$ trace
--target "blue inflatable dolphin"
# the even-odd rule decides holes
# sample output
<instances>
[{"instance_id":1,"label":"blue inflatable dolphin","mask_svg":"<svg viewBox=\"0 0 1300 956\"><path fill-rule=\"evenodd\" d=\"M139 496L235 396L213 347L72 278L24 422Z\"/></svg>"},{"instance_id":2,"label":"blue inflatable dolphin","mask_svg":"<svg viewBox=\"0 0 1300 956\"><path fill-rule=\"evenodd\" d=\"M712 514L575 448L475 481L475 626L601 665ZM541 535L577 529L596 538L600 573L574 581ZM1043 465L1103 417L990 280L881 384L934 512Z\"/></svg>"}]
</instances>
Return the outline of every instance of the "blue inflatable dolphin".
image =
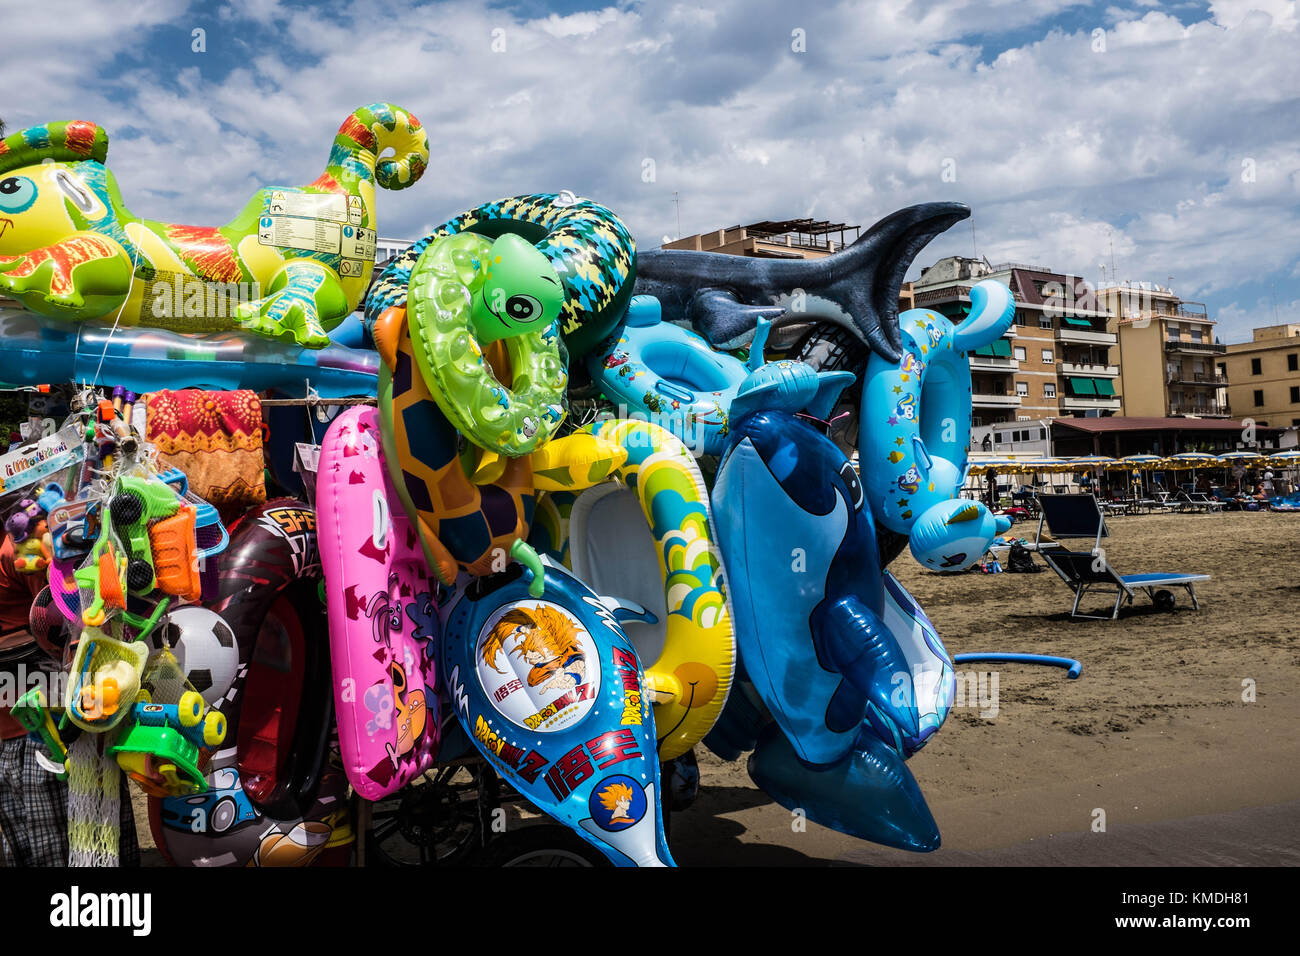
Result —
<instances>
[{"instance_id":1,"label":"blue inflatable dolphin","mask_svg":"<svg viewBox=\"0 0 1300 956\"><path fill-rule=\"evenodd\" d=\"M878 843L914 850L931 850L939 845L939 831L901 753L885 741L881 727L916 727L916 712L894 691L913 672L907 657L885 622L887 599L874 522L855 469L833 442L806 421L785 411L762 410L734 423L713 490L714 512L725 566L744 570L728 580L742 665L757 701L742 698L736 706L757 715L760 700L779 728L741 728L742 746L757 738L749 773L782 806L803 808L814 821ZM714 729L727 736L726 725Z\"/></svg>"}]
</instances>

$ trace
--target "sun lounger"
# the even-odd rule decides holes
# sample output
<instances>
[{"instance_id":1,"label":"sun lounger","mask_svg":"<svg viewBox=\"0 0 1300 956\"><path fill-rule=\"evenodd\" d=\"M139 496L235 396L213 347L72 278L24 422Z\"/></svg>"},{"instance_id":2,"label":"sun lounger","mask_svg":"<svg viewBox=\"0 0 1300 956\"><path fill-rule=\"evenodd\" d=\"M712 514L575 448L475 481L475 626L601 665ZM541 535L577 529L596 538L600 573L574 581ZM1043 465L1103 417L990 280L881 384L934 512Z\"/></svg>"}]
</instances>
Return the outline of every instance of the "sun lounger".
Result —
<instances>
[{"instance_id":1,"label":"sun lounger","mask_svg":"<svg viewBox=\"0 0 1300 956\"><path fill-rule=\"evenodd\" d=\"M1110 566L1104 555L1069 551L1063 548L1047 548L1039 551L1045 562L1076 594L1070 617L1097 620L1116 619L1120 608L1126 599L1130 604L1137 591L1145 590L1155 605L1157 590L1179 587L1186 589L1194 609L1200 610L1193 584L1209 580L1211 575L1161 572L1121 575ZM1115 602L1110 616L1079 613L1079 606L1085 595L1092 589L1114 587L1116 592Z\"/></svg>"},{"instance_id":2,"label":"sun lounger","mask_svg":"<svg viewBox=\"0 0 1300 956\"><path fill-rule=\"evenodd\" d=\"M1098 587L1115 587L1116 598L1110 619L1115 619L1125 598L1131 601L1137 591L1145 589L1155 604L1157 589L1184 587L1196 608L1200 609L1194 591L1194 583L1209 580L1209 575L1160 572L1143 574L1121 575L1110 566L1101 547L1101 538L1110 536L1101 507L1091 494L1053 496L1042 499L1043 516L1039 524L1039 540L1045 523L1053 539L1093 538L1092 552L1071 551L1063 546L1043 543L1036 549L1052 569L1076 594L1070 617L1076 618L1106 619L1106 617L1078 613L1080 602L1088 591Z\"/></svg>"}]
</instances>

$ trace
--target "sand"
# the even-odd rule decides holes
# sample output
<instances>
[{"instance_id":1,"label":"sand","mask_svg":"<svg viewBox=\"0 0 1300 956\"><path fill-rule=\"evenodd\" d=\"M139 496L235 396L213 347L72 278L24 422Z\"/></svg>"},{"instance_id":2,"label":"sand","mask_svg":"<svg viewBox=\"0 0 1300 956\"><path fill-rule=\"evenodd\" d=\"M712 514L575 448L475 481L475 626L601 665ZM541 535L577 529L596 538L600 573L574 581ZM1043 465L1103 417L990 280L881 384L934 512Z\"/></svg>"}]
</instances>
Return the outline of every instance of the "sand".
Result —
<instances>
[{"instance_id":1,"label":"sand","mask_svg":"<svg viewBox=\"0 0 1300 956\"><path fill-rule=\"evenodd\" d=\"M1121 571L1204 571L1214 578L1197 589L1202 610L1193 612L1180 591L1175 613L1155 613L1143 595L1115 621L1070 621L1071 592L1053 573L943 576L924 571L905 553L891 568L930 614L952 654L982 651L1038 652L1078 658L1084 665L1083 677L1071 682L1060 669L1014 665L969 665L998 673L998 715L982 716L976 707L958 707L927 747L909 761L943 834L943 847L923 856L876 846L809 823L798 833L789 814L752 785L742 761L725 763L699 747L703 789L695 806L673 817L672 850L682 865L933 865L1010 864L1075 865L1300 863L1300 696L1296 684L1300 611L1300 514L1215 514L1115 517L1106 546L1110 562ZM136 801L146 865L160 862L151 845L142 800ZM1253 681L1255 701L1243 701L1243 681ZM1105 813L1105 831L1094 831L1099 809ZM1032 537L1032 525L1016 527Z\"/></svg>"},{"instance_id":2,"label":"sand","mask_svg":"<svg viewBox=\"0 0 1300 956\"><path fill-rule=\"evenodd\" d=\"M1071 621L1072 593L1053 573L939 576L923 570L905 553L892 569L926 609L952 653L1019 651L1074 657L1084 664L1083 676L1071 682L1060 669L1017 665L964 665L998 672L998 716L983 718L975 707L956 708L938 734L910 763L943 834L943 847L926 856L882 848L809 824L803 833L793 831L791 814L756 791L743 766L701 754L703 791L697 805L674 819L674 850L681 864L822 865L832 862L882 865L1089 864L1300 863L1300 700L1295 680L1300 659L1300 521L1286 513L1125 516L1110 520L1111 537L1104 541L1109 560L1120 572L1207 571L1213 578L1196 589L1202 610L1192 611L1180 590L1175 613L1156 613L1142 595L1115 621ZM1243 680L1254 683L1255 702L1243 702ZM1105 811L1105 832L1092 830L1098 809ZM1032 537L1032 526L1018 524L1017 531Z\"/></svg>"}]
</instances>

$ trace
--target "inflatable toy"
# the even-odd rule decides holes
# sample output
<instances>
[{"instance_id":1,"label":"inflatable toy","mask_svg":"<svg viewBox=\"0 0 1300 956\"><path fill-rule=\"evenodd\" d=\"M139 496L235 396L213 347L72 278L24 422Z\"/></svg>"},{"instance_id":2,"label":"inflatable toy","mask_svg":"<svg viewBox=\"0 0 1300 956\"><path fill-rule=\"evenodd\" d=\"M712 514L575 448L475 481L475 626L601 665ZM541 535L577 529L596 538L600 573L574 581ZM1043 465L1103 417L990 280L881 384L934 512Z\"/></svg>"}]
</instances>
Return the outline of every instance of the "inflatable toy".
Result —
<instances>
[{"instance_id":1,"label":"inflatable toy","mask_svg":"<svg viewBox=\"0 0 1300 956\"><path fill-rule=\"evenodd\" d=\"M373 802L397 790L431 766L439 744L439 711L435 659L440 628L434 596L435 589L416 533L392 491L383 459L378 412L372 408L351 408L332 421L322 444L316 476L318 532L328 611L335 705L343 766L356 792Z\"/></svg>"},{"instance_id":2,"label":"inflatable toy","mask_svg":"<svg viewBox=\"0 0 1300 956\"><path fill-rule=\"evenodd\" d=\"M630 410L630 415L665 427L698 454L722 454L731 420L761 408L781 408L794 413L807 408L814 417L827 417L840 391L855 380L854 373L846 371L818 373L803 363L788 360L765 363L764 350L771 324L760 316L745 362L711 348L703 338L679 326L663 322L659 302L651 296L633 296L623 333L612 346L608 342L588 359L590 373L607 397Z\"/></svg>"},{"instance_id":3,"label":"inflatable toy","mask_svg":"<svg viewBox=\"0 0 1300 956\"><path fill-rule=\"evenodd\" d=\"M909 535L913 553L920 563L936 570L959 571L978 560L996 535L1010 528L1010 519L992 520L982 502L963 502L955 510L950 501L957 498L965 477L971 416L970 373L966 352L1000 338L1014 318L1014 302L1009 289L993 280L984 280L971 288L972 314L958 328L942 315L923 309L906 310L898 320L904 344L901 360L891 362L877 353L868 360L860 420L859 452L868 497L876 520L892 531Z\"/></svg>"},{"instance_id":4,"label":"inflatable toy","mask_svg":"<svg viewBox=\"0 0 1300 956\"><path fill-rule=\"evenodd\" d=\"M150 821L155 841L171 864L183 866L300 866L347 858L352 840L345 773L329 762L333 722L325 616L317 592L320 574L314 510L300 500L276 498L250 511L232 530L230 543L219 559L220 597L214 608L232 629L239 652L239 673L223 699L213 709L227 719L227 738L205 769L208 789L188 797L150 798Z\"/></svg>"},{"instance_id":5,"label":"inflatable toy","mask_svg":"<svg viewBox=\"0 0 1300 956\"><path fill-rule=\"evenodd\" d=\"M708 494L700 471L686 447L664 429L648 422L610 421L588 426L591 434L626 448L627 461L613 472L626 483L605 482L579 494L570 511L567 541L574 575L597 592L634 603L652 612L654 621L629 621L624 626L644 665L646 683L653 694L659 758L668 761L690 750L710 730L730 691L735 667L735 639L723 584L723 570L713 531Z\"/></svg>"},{"instance_id":6,"label":"inflatable toy","mask_svg":"<svg viewBox=\"0 0 1300 956\"><path fill-rule=\"evenodd\" d=\"M728 581L741 662L756 696L781 729L759 737L758 747L772 750L771 759L757 750L750 763L757 782L783 805L806 807L811 819L889 845L929 849L938 843L937 829L899 754L873 733L863 734L864 722L887 728L890 737L921 734L912 704L897 692L896 675L910 675L909 660L885 620L886 596L874 526L856 471L833 442L807 422L783 411L758 411L734 423L712 493L724 566L747 570ZM884 787L897 798L864 810L864 799ZM801 802L804 792L821 794L819 801Z\"/></svg>"},{"instance_id":7,"label":"inflatable toy","mask_svg":"<svg viewBox=\"0 0 1300 956\"><path fill-rule=\"evenodd\" d=\"M610 400L666 428L693 449L715 455L721 452L728 426L728 412L732 399L748 372L744 363L728 354L716 351L700 336L680 326L664 322L658 300L648 295L633 296L621 335L617 340L610 340L588 356L587 365L592 378Z\"/></svg>"},{"instance_id":8,"label":"inflatable toy","mask_svg":"<svg viewBox=\"0 0 1300 956\"><path fill-rule=\"evenodd\" d=\"M544 591L540 599L529 592L536 572L512 564L506 572L472 581L453 598L444 624L442 669L447 695L459 720L483 756L519 793L623 867L674 865L664 837L654 717L636 653L616 618L619 613L645 616L642 609L615 610L616 602L601 598L569 574L550 566L543 570Z\"/></svg>"},{"instance_id":9,"label":"inflatable toy","mask_svg":"<svg viewBox=\"0 0 1300 956\"><path fill-rule=\"evenodd\" d=\"M864 731L869 729L906 759L922 748L945 721L954 699L955 681L954 663L941 640L936 629L920 605L889 571L882 573L885 599L883 622L897 643L907 666L905 673L892 675L896 699L901 697L902 705L887 712L869 703Z\"/></svg>"},{"instance_id":10,"label":"inflatable toy","mask_svg":"<svg viewBox=\"0 0 1300 956\"><path fill-rule=\"evenodd\" d=\"M61 319L98 319L191 332L242 329L275 339L317 349L330 344L326 332L355 309L369 283L376 247L375 184L394 190L414 184L428 164L427 137L418 120L398 107L377 103L356 110L340 125L324 173L306 187L269 187L258 190L235 218L221 228L185 226L137 218L125 208L113 174L104 166L109 138L99 126L83 121L52 123L17 132L0 142L0 284L0 290L34 312Z\"/></svg>"},{"instance_id":11,"label":"inflatable toy","mask_svg":"<svg viewBox=\"0 0 1300 956\"><path fill-rule=\"evenodd\" d=\"M717 348L731 349L745 344L760 318L827 322L847 327L883 357L898 362L902 348L895 325L899 287L915 255L935 236L971 214L968 207L958 203L933 203L907 207L877 222L858 240L837 253L817 259L773 259L679 250L654 250L640 254L634 292L659 298L666 320L691 325Z\"/></svg>"},{"instance_id":12,"label":"inflatable toy","mask_svg":"<svg viewBox=\"0 0 1300 956\"><path fill-rule=\"evenodd\" d=\"M563 299L559 280L545 256L520 237L507 233L493 242L467 232L434 240L425 250L412 273L406 317L417 366L436 402L455 427L473 444L512 456L526 455L546 441L563 419L567 370L560 355L556 321ZM509 384L501 382L483 355L482 346L502 341L513 376ZM373 331L384 355L390 354L401 310L389 310Z\"/></svg>"},{"instance_id":13,"label":"inflatable toy","mask_svg":"<svg viewBox=\"0 0 1300 956\"><path fill-rule=\"evenodd\" d=\"M380 376L379 405L384 458L396 493L417 532L429 566L441 583L452 586L461 566L476 576L504 568L504 559L516 540L526 538L534 504L531 460L527 457L508 458L497 481L480 486L471 482L461 461L458 434L434 399L414 360L408 322L402 321L394 347L381 345L381 352L387 349ZM500 345L489 349L489 358L502 354Z\"/></svg>"},{"instance_id":14,"label":"inflatable toy","mask_svg":"<svg viewBox=\"0 0 1300 956\"><path fill-rule=\"evenodd\" d=\"M386 309L406 307L410 276L426 248L441 237L470 231L491 239L504 234L516 234L532 244L548 259L561 282L564 294L560 331L572 359L581 358L612 333L626 311L636 272L636 247L625 225L608 208L565 191L555 194L538 194L512 197L484 204L457 216L411 246L385 268L366 298L366 324L371 327Z\"/></svg>"},{"instance_id":15,"label":"inflatable toy","mask_svg":"<svg viewBox=\"0 0 1300 956\"><path fill-rule=\"evenodd\" d=\"M62 382L90 383L111 382L141 394L168 388L193 387L220 390L273 390L293 396L305 396L309 387L323 398L376 395L379 359L374 352L331 345L316 350L238 332L186 334L151 328L125 327L116 329L92 323L70 324L17 309L0 307L0 385L25 386Z\"/></svg>"}]
</instances>

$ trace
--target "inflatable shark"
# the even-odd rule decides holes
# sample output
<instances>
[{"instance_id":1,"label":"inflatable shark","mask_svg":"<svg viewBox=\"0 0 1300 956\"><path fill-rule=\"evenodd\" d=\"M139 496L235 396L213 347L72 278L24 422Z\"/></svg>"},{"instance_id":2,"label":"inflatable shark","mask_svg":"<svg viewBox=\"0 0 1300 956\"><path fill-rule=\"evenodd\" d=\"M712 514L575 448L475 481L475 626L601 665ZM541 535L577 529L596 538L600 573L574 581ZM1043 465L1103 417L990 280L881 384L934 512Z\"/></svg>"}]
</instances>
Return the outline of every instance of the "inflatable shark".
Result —
<instances>
[{"instance_id":1,"label":"inflatable shark","mask_svg":"<svg viewBox=\"0 0 1300 956\"><path fill-rule=\"evenodd\" d=\"M897 303L900 286L913 258L932 238L970 215L970 208L960 203L929 203L904 208L875 223L868 232L836 254L813 260L766 259L682 250L652 250L639 253L634 293L652 295L660 299L665 320L690 324L716 348L731 349L744 344L760 318L774 319L795 312L800 319L818 319L846 326L884 358L897 362L903 349L898 329Z\"/></svg>"}]
</instances>

